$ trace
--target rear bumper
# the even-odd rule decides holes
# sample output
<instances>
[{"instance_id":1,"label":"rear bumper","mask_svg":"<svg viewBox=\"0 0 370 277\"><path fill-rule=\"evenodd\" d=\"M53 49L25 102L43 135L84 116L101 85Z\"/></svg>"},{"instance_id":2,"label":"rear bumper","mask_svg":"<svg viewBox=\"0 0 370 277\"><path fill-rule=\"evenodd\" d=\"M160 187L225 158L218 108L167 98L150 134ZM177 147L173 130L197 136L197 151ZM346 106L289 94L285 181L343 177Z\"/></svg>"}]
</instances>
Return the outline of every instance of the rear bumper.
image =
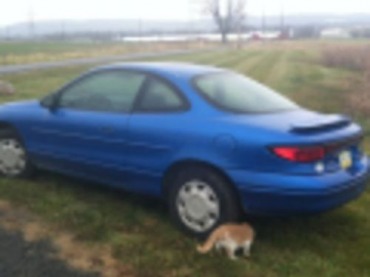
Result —
<instances>
[{"instance_id":1,"label":"rear bumper","mask_svg":"<svg viewBox=\"0 0 370 277\"><path fill-rule=\"evenodd\" d=\"M368 158L361 169L357 168L356 172L344 171L318 176L298 176L282 175L271 173L254 173L238 170L228 172L239 190L242 205L246 213L258 215L277 215L281 216L319 213L339 207L360 196L364 191L370 176Z\"/></svg>"}]
</instances>

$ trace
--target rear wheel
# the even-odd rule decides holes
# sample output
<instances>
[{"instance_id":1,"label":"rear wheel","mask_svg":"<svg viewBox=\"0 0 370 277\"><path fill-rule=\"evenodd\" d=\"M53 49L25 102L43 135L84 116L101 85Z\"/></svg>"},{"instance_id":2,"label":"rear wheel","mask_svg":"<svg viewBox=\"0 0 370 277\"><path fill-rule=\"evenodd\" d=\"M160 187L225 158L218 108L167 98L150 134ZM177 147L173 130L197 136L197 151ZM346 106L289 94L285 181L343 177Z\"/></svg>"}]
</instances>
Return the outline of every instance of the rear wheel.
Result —
<instances>
[{"instance_id":1,"label":"rear wheel","mask_svg":"<svg viewBox=\"0 0 370 277\"><path fill-rule=\"evenodd\" d=\"M32 172L32 166L28 158L26 150L21 141L15 132L9 129L4 130L0 130L0 172L3 176L10 177L25 177L29 176Z\"/></svg>"},{"instance_id":2,"label":"rear wheel","mask_svg":"<svg viewBox=\"0 0 370 277\"><path fill-rule=\"evenodd\" d=\"M169 190L169 200L170 212L173 222L188 234L202 238L206 236L214 229L221 224L229 222L236 222L239 218L240 212L238 200L229 183L219 174L211 169L200 167L187 167L180 171L176 175L173 184L168 184L171 186Z\"/></svg>"}]
</instances>

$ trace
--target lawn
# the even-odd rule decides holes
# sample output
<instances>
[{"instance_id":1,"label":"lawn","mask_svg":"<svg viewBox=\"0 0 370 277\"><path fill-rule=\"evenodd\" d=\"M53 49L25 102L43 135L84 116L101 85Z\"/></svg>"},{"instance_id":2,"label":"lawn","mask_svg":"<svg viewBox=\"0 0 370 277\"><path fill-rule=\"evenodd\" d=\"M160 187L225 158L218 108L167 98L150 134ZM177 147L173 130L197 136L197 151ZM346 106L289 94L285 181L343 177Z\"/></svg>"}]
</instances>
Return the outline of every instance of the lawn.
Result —
<instances>
[{"instance_id":1,"label":"lawn","mask_svg":"<svg viewBox=\"0 0 370 277\"><path fill-rule=\"evenodd\" d=\"M200 47L200 44L194 44L184 43L180 44L174 43L163 43L159 42L155 43L134 43L112 42L28 42L0 42L0 65L21 64L54 61L91 57L100 57L114 55L124 55L130 53L146 52L167 50L179 48L184 49L188 47Z\"/></svg>"},{"instance_id":2,"label":"lawn","mask_svg":"<svg viewBox=\"0 0 370 277\"><path fill-rule=\"evenodd\" d=\"M49 173L44 172L31 180L0 180L0 198L7 200L14 204L29 209L57 228L71 232L80 240L89 244L105 245L111 248L116 258L122 263L132 267L136 276L259 276L263 277L288 276L300 277L323 276L370 276L370 195L369 190L359 199L342 208L320 215L309 217L279 218L254 218L250 219L257 232L257 239L252 252L252 259L248 261L231 261L215 254L201 256L195 252L196 241L178 232L171 224L167 215L165 205L155 200L123 192L112 191L103 187ZM329 68L321 65L319 52L323 44L295 42L251 45L244 49L202 53L178 57L169 57L165 60L176 60L216 65L233 69L250 76L282 92L303 106L330 113L348 113L353 116L365 126L366 132L370 132L370 125L363 111L353 111L348 105L348 95L355 93L358 79L358 72L340 68ZM87 67L72 67L7 76L3 78L13 83L18 92L15 96L0 98L4 102L12 100L39 97L57 88L65 82L84 71ZM366 149L370 154L370 140L367 136L364 143Z\"/></svg>"}]
</instances>

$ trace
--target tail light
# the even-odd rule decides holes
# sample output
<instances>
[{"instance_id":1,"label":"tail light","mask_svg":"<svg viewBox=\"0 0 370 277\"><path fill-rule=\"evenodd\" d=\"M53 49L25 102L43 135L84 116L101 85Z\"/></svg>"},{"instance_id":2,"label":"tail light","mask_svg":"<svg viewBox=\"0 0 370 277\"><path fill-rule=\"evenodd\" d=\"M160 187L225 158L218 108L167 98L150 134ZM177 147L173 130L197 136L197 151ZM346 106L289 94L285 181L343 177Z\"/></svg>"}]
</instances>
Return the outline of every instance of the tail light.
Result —
<instances>
[{"instance_id":1,"label":"tail light","mask_svg":"<svg viewBox=\"0 0 370 277\"><path fill-rule=\"evenodd\" d=\"M292 146L283 146L279 147L274 147L272 148L272 152L279 157L290 161L296 162L300 162L305 163L318 161L324 158L326 154L326 150L325 147L321 146L311 146L307 147L307 146L302 147Z\"/></svg>"}]
</instances>

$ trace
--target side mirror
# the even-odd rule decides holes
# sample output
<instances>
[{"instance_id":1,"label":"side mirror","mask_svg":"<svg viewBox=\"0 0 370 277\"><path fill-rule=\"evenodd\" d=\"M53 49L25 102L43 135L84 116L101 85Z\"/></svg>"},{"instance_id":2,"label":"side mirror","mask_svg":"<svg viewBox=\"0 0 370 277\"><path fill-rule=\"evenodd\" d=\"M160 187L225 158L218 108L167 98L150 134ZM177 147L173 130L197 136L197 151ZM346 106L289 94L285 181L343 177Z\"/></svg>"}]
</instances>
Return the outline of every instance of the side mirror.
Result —
<instances>
[{"instance_id":1,"label":"side mirror","mask_svg":"<svg viewBox=\"0 0 370 277\"><path fill-rule=\"evenodd\" d=\"M50 110L52 110L56 109L57 105L57 95L56 93L52 93L43 98L40 102L41 106L42 106Z\"/></svg>"}]
</instances>

